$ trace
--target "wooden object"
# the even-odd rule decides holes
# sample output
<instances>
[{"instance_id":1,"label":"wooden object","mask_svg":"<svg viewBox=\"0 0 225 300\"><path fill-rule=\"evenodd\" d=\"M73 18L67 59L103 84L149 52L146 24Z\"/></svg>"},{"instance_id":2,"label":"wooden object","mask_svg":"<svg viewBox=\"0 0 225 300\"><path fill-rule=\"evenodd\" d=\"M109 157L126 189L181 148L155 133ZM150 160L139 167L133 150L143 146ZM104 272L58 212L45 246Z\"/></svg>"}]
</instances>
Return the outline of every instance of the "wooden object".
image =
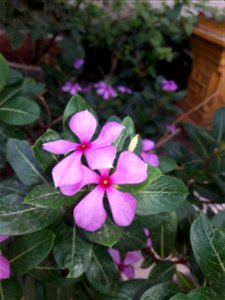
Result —
<instances>
[{"instance_id":1,"label":"wooden object","mask_svg":"<svg viewBox=\"0 0 225 300\"><path fill-rule=\"evenodd\" d=\"M203 14L199 14L199 21L193 32L191 39L191 43L193 56L193 61L192 70L188 85L188 95L180 102L179 106L185 111L187 111L198 105L206 99L218 91L218 96L213 97L211 101L202 105L201 108L195 111L189 116L188 120L198 125L210 126L213 114L217 109L225 104L225 21L217 22L212 18L208 18Z\"/></svg>"}]
</instances>

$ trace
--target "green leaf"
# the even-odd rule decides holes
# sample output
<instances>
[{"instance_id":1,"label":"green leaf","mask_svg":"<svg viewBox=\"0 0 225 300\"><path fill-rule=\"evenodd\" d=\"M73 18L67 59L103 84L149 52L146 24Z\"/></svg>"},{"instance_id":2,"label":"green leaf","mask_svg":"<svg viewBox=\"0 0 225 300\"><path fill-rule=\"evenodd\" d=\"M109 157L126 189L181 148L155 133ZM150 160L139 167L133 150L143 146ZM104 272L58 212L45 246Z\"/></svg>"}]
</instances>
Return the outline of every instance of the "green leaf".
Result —
<instances>
[{"instance_id":1,"label":"green leaf","mask_svg":"<svg viewBox=\"0 0 225 300\"><path fill-rule=\"evenodd\" d=\"M93 252L92 259L85 273L88 280L91 286L98 291L104 294L111 293L116 290L120 276L116 266L107 252L107 249L96 245Z\"/></svg>"},{"instance_id":2,"label":"green leaf","mask_svg":"<svg viewBox=\"0 0 225 300\"><path fill-rule=\"evenodd\" d=\"M22 288L17 280L13 278L9 279L0 281L0 300L19 300L22 298L23 294Z\"/></svg>"},{"instance_id":3,"label":"green leaf","mask_svg":"<svg viewBox=\"0 0 225 300\"><path fill-rule=\"evenodd\" d=\"M182 293L179 293L169 299L172 300L205 300L220 299L218 298L214 298L215 296L212 291L211 289L207 288L197 288L193 290L186 295Z\"/></svg>"},{"instance_id":4,"label":"green leaf","mask_svg":"<svg viewBox=\"0 0 225 300\"><path fill-rule=\"evenodd\" d=\"M57 233L57 236L54 248L54 257L57 264L61 269L68 269L69 273L68 277L72 278L76 278L82 275L85 271L89 265L92 255L92 244L87 241L81 237L77 234L77 230L75 226L72 228L61 224L60 229Z\"/></svg>"},{"instance_id":5,"label":"green leaf","mask_svg":"<svg viewBox=\"0 0 225 300\"><path fill-rule=\"evenodd\" d=\"M37 231L46 227L52 223L58 220L62 215L63 211L59 209L58 210L44 209L33 207L23 204L18 204L13 194L12 193L11 198L7 198L7 201L1 203L0 218L0 234L5 235L20 235Z\"/></svg>"},{"instance_id":6,"label":"green leaf","mask_svg":"<svg viewBox=\"0 0 225 300\"><path fill-rule=\"evenodd\" d=\"M150 184L146 190L136 194L135 196L138 201L137 206L137 214L142 215L151 215L174 210L181 206L185 199L188 193L187 189L183 182L179 179L174 177L166 176L161 176Z\"/></svg>"},{"instance_id":7,"label":"green leaf","mask_svg":"<svg viewBox=\"0 0 225 300\"><path fill-rule=\"evenodd\" d=\"M224 210L222 211L221 211L215 215L214 216L211 221L214 226L223 227L225 227L225 210Z\"/></svg>"},{"instance_id":8,"label":"green leaf","mask_svg":"<svg viewBox=\"0 0 225 300\"><path fill-rule=\"evenodd\" d=\"M174 248L175 240L177 232L177 219L176 212L172 211L172 212L158 214L147 217L142 216L140 219L143 225L143 227L149 229L151 240L152 238L153 247L154 249L160 257L164 258L170 255L172 252Z\"/></svg>"},{"instance_id":9,"label":"green leaf","mask_svg":"<svg viewBox=\"0 0 225 300\"><path fill-rule=\"evenodd\" d=\"M13 274L21 275L26 273L42 262L49 254L52 248L54 243L55 235L51 231L47 230L44 230L30 234L24 235L16 238L11 247L8 249L7 254L8 259L9 259Z\"/></svg>"},{"instance_id":10,"label":"green leaf","mask_svg":"<svg viewBox=\"0 0 225 300\"><path fill-rule=\"evenodd\" d=\"M67 120L68 122L69 117L70 117L74 114L81 111L86 110L90 111L95 117L95 113L91 106L80 96L79 95L75 95L74 97L73 95L67 104L63 114L63 123L65 127Z\"/></svg>"},{"instance_id":11,"label":"green leaf","mask_svg":"<svg viewBox=\"0 0 225 300\"><path fill-rule=\"evenodd\" d=\"M8 141L7 145L7 149L6 156L8 161L14 170L19 179L26 185L31 185L36 184L42 182L47 183L39 168L35 158L34 158L29 144L27 141L10 138Z\"/></svg>"},{"instance_id":12,"label":"green leaf","mask_svg":"<svg viewBox=\"0 0 225 300\"><path fill-rule=\"evenodd\" d=\"M205 215L200 215L193 223L191 227L191 243L195 258L200 268L204 275L208 280L209 285L219 294L225 298L225 288L224 284L225 276L225 251L223 251L225 242L225 232L218 228L214 228L208 220Z\"/></svg>"},{"instance_id":13,"label":"green leaf","mask_svg":"<svg viewBox=\"0 0 225 300\"><path fill-rule=\"evenodd\" d=\"M168 298L174 295L174 294L178 292L178 290L176 286L171 282L166 282L168 283L164 283L158 284L154 286L149 289L141 296L140 300L165 300L170 299Z\"/></svg>"},{"instance_id":14,"label":"green leaf","mask_svg":"<svg viewBox=\"0 0 225 300\"><path fill-rule=\"evenodd\" d=\"M192 280L185 274L182 273L178 271L176 273L177 281L179 286L182 291L189 291L195 288L196 287Z\"/></svg>"},{"instance_id":15,"label":"green leaf","mask_svg":"<svg viewBox=\"0 0 225 300\"><path fill-rule=\"evenodd\" d=\"M146 181L140 184L126 185L122 185L119 187L121 191L130 192L128 193L134 194L138 193L144 190L153 182L161 176L162 176L161 170L155 167L150 166L152 165L148 165L148 171L147 169L148 175L148 177Z\"/></svg>"},{"instance_id":16,"label":"green leaf","mask_svg":"<svg viewBox=\"0 0 225 300\"><path fill-rule=\"evenodd\" d=\"M97 244L109 247L111 247L118 242L121 238L123 234L123 228L115 225L112 221L108 218L105 224L98 231L92 232L85 232L85 234L89 240Z\"/></svg>"},{"instance_id":17,"label":"green leaf","mask_svg":"<svg viewBox=\"0 0 225 300\"><path fill-rule=\"evenodd\" d=\"M38 105L33 101L28 98L25 98L21 96L14 96L8 101L3 104L0 104L0 117L1 121L11 125L25 125L31 123L35 121L39 118L40 114L40 109Z\"/></svg>"},{"instance_id":18,"label":"green leaf","mask_svg":"<svg viewBox=\"0 0 225 300\"><path fill-rule=\"evenodd\" d=\"M171 280L176 271L176 265L173 263L169 261L159 261L152 269L150 272L149 278L151 282L155 284Z\"/></svg>"},{"instance_id":19,"label":"green leaf","mask_svg":"<svg viewBox=\"0 0 225 300\"><path fill-rule=\"evenodd\" d=\"M75 195L71 197L65 196L57 189L51 184L46 183L48 184L44 184L36 186L27 194L24 200L25 203L34 206L42 208L47 208L54 209L59 208L65 206L69 206L74 205L82 193L78 193Z\"/></svg>"},{"instance_id":20,"label":"green leaf","mask_svg":"<svg viewBox=\"0 0 225 300\"><path fill-rule=\"evenodd\" d=\"M212 131L213 135L217 141L217 142L222 143L220 142L225 141L225 107L221 107L223 108L218 109L214 115L213 117L212 126Z\"/></svg>"},{"instance_id":21,"label":"green leaf","mask_svg":"<svg viewBox=\"0 0 225 300\"><path fill-rule=\"evenodd\" d=\"M128 116L124 118L121 124L124 126L125 126L125 128L120 135L114 142L113 144L117 149L118 151L122 151L124 148L125 143L127 139L131 140L134 137L135 133L135 129L133 121L129 116Z\"/></svg>"},{"instance_id":22,"label":"green leaf","mask_svg":"<svg viewBox=\"0 0 225 300\"><path fill-rule=\"evenodd\" d=\"M13 49L17 49L21 47L23 44L25 34L20 31L21 30L15 29L17 30L11 30L10 33L10 39L11 45Z\"/></svg>"},{"instance_id":23,"label":"green leaf","mask_svg":"<svg viewBox=\"0 0 225 300\"><path fill-rule=\"evenodd\" d=\"M32 148L35 158L36 158L43 170L47 170L50 165L58 163L58 161L57 156L49 152L43 150L43 144L49 142L61 139L61 136L56 132L54 130L48 129L42 136L38 138Z\"/></svg>"},{"instance_id":24,"label":"green leaf","mask_svg":"<svg viewBox=\"0 0 225 300\"><path fill-rule=\"evenodd\" d=\"M161 156L159 157L160 161L159 168L162 172L163 174L168 173L175 170L177 167L177 166L176 162L172 159L168 157L163 157Z\"/></svg>"},{"instance_id":25,"label":"green leaf","mask_svg":"<svg viewBox=\"0 0 225 300\"><path fill-rule=\"evenodd\" d=\"M0 197L5 196L9 194L16 193L14 194L22 195L26 194L27 190L27 187L23 185L20 181L13 177L11 178L10 178L1 182L0 183Z\"/></svg>"},{"instance_id":26,"label":"green leaf","mask_svg":"<svg viewBox=\"0 0 225 300\"><path fill-rule=\"evenodd\" d=\"M1 69L0 74L0 93L6 84L8 78L9 72L8 64L7 63L5 59L1 53L0 54L0 71Z\"/></svg>"}]
</instances>

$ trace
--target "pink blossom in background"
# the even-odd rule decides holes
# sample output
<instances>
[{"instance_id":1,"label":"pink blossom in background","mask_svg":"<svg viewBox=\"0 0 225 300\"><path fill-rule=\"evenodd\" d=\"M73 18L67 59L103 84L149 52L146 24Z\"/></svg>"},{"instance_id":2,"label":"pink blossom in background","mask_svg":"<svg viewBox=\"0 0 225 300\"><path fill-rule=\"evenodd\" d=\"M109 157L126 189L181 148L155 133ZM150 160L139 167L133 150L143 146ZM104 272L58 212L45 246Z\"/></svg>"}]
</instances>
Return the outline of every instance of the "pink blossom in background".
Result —
<instances>
[{"instance_id":1,"label":"pink blossom in background","mask_svg":"<svg viewBox=\"0 0 225 300\"><path fill-rule=\"evenodd\" d=\"M111 256L113 260L116 264L120 273L121 273L125 274L128 279L133 279L135 275L135 270L133 266L131 265L141 260L142 256L140 252L141 251L133 251L127 252L127 253L123 261L121 259L120 253L117 249L111 248L107 250Z\"/></svg>"},{"instance_id":2,"label":"pink blossom in background","mask_svg":"<svg viewBox=\"0 0 225 300\"><path fill-rule=\"evenodd\" d=\"M63 92L67 92L71 94L72 95L78 94L76 93L78 92L82 92L82 88L79 84L70 82L69 81L67 82L63 85L61 89Z\"/></svg>"},{"instance_id":3,"label":"pink blossom in background","mask_svg":"<svg viewBox=\"0 0 225 300\"><path fill-rule=\"evenodd\" d=\"M116 97L117 95L116 91L109 85L108 85L104 82L99 82L94 85L94 86L96 89L96 93L101 96L102 96L103 99L107 101L108 100L111 98Z\"/></svg>"},{"instance_id":4,"label":"pink blossom in background","mask_svg":"<svg viewBox=\"0 0 225 300\"><path fill-rule=\"evenodd\" d=\"M159 164L159 159L157 155L153 153L149 153L149 151L151 151L155 148L155 144L154 141L147 139L143 139L142 142L142 146L141 157L142 157L144 161L148 163L154 167L157 167Z\"/></svg>"},{"instance_id":5,"label":"pink blossom in background","mask_svg":"<svg viewBox=\"0 0 225 300\"><path fill-rule=\"evenodd\" d=\"M131 89L124 86L118 86L117 89L120 93L125 94L132 94L132 90Z\"/></svg>"},{"instance_id":6,"label":"pink blossom in background","mask_svg":"<svg viewBox=\"0 0 225 300\"><path fill-rule=\"evenodd\" d=\"M147 247L151 248L152 246L152 241L150 237L150 234L148 229L144 228L144 232L147 238L147 240L146 247Z\"/></svg>"},{"instance_id":7,"label":"pink blossom in background","mask_svg":"<svg viewBox=\"0 0 225 300\"><path fill-rule=\"evenodd\" d=\"M76 69L80 69L80 68L84 63L84 59L80 58L78 58L78 60L77 58L73 64L73 67Z\"/></svg>"},{"instance_id":8,"label":"pink blossom in background","mask_svg":"<svg viewBox=\"0 0 225 300\"><path fill-rule=\"evenodd\" d=\"M175 133L177 129L177 127L173 124L168 124L166 127L167 131L172 132L170 133Z\"/></svg>"},{"instance_id":9,"label":"pink blossom in background","mask_svg":"<svg viewBox=\"0 0 225 300\"><path fill-rule=\"evenodd\" d=\"M81 162L81 158L84 154L90 168L95 169L111 168L116 155L116 149L111 145L120 134L125 127L116 122L109 122L102 128L98 137L93 141L91 141L97 127L97 122L94 116L89 111L85 110L75 114L70 118L69 124L71 131L80 139L80 143L63 140L59 140L43 144L43 149L54 154L65 154L71 152L73 152L62 160L53 168L52 173L54 183L56 187L61 186L73 185L83 180L83 170Z\"/></svg>"},{"instance_id":10,"label":"pink blossom in background","mask_svg":"<svg viewBox=\"0 0 225 300\"><path fill-rule=\"evenodd\" d=\"M103 203L103 198L106 193L114 222L119 226L127 226L131 224L134 218L136 210L136 199L131 194L124 192L118 191L118 185L129 184L136 184L144 182L147 178L147 164L142 161L136 154L126 151L119 156L117 166L113 173L110 176L109 169L103 169L99 170L99 173L93 171L82 165L83 171L83 181L75 185L65 186L59 186L62 193L68 196L73 195L86 185L91 184L96 184L97 186L80 201L74 208L74 219L76 224L80 227L88 231L95 231L102 227L106 220L107 215Z\"/></svg>"},{"instance_id":11,"label":"pink blossom in background","mask_svg":"<svg viewBox=\"0 0 225 300\"><path fill-rule=\"evenodd\" d=\"M172 80L163 80L162 90L166 92L173 92L177 90L178 88L177 84Z\"/></svg>"},{"instance_id":12,"label":"pink blossom in background","mask_svg":"<svg viewBox=\"0 0 225 300\"><path fill-rule=\"evenodd\" d=\"M5 235L0 235L0 243L9 238L9 236Z\"/></svg>"},{"instance_id":13,"label":"pink blossom in background","mask_svg":"<svg viewBox=\"0 0 225 300\"><path fill-rule=\"evenodd\" d=\"M0 255L0 280L8 279L10 276L11 271L10 268L10 264L7 258L1 254Z\"/></svg>"}]
</instances>

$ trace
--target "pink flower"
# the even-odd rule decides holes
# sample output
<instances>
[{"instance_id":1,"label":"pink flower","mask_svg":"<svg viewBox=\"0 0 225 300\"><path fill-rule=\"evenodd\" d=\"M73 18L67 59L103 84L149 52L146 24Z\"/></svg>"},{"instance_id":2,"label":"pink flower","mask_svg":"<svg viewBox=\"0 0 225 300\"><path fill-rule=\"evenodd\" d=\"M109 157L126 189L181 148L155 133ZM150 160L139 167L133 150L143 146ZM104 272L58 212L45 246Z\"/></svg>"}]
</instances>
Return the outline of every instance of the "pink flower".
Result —
<instances>
[{"instance_id":1,"label":"pink flower","mask_svg":"<svg viewBox=\"0 0 225 300\"><path fill-rule=\"evenodd\" d=\"M76 69L80 69L80 67L84 64L84 60L81 58L77 58L79 59L76 59L73 65L74 68Z\"/></svg>"},{"instance_id":2,"label":"pink flower","mask_svg":"<svg viewBox=\"0 0 225 300\"><path fill-rule=\"evenodd\" d=\"M7 279L10 277L11 270L10 272L10 266L9 262L6 257L1 254L0 255L0 280ZM2 242L10 237L7 237L9 236L4 235L0 235L0 242Z\"/></svg>"},{"instance_id":3,"label":"pink flower","mask_svg":"<svg viewBox=\"0 0 225 300\"><path fill-rule=\"evenodd\" d=\"M71 130L79 139L80 143L63 140L59 140L43 144L43 149L54 154L65 154L71 152L73 152L58 163L52 170L53 179L55 186L73 185L79 182L83 179L83 170L81 160L82 155L84 154L90 168L94 169L111 168L116 155L116 149L111 144L120 134L125 127L116 122L109 122L102 128L98 137L93 141L91 141L97 126L97 122L94 116L89 111L85 110L77 113L70 119L69 125Z\"/></svg>"},{"instance_id":4,"label":"pink flower","mask_svg":"<svg viewBox=\"0 0 225 300\"><path fill-rule=\"evenodd\" d=\"M153 150L155 146L155 143L152 141L148 139L143 139L142 142L142 148L141 157L142 157L144 161L148 163L154 167L157 167L159 164L159 160L157 155L152 153L149 153L149 151Z\"/></svg>"},{"instance_id":5,"label":"pink flower","mask_svg":"<svg viewBox=\"0 0 225 300\"><path fill-rule=\"evenodd\" d=\"M101 96L102 96L104 100L109 100L109 99L117 96L117 94L115 90L109 85L108 85L104 82L98 82L100 83L96 83L94 86L96 89L96 93Z\"/></svg>"},{"instance_id":6,"label":"pink flower","mask_svg":"<svg viewBox=\"0 0 225 300\"><path fill-rule=\"evenodd\" d=\"M83 181L73 186L60 186L61 192L66 195L72 195L76 193L87 184L94 184L98 185L78 203L74 209L74 219L76 224L80 227L88 231L95 231L102 227L105 222L107 215L103 203L104 194L106 193L114 222L119 226L127 226L131 224L134 218L136 209L136 199L128 193L122 192L118 190L118 185L129 184L135 184L143 182L147 179L147 164L142 161L136 154L126 151L119 156L119 157L116 169L110 176L109 169L100 170L100 175L84 166L83 167Z\"/></svg>"},{"instance_id":7,"label":"pink flower","mask_svg":"<svg viewBox=\"0 0 225 300\"><path fill-rule=\"evenodd\" d=\"M10 264L6 257L0 254L0 280L8 279L10 276L11 271L10 268Z\"/></svg>"},{"instance_id":8,"label":"pink flower","mask_svg":"<svg viewBox=\"0 0 225 300\"><path fill-rule=\"evenodd\" d=\"M178 88L177 84L172 80L163 80L163 83L162 90L166 92L173 92L177 90Z\"/></svg>"},{"instance_id":9,"label":"pink flower","mask_svg":"<svg viewBox=\"0 0 225 300\"><path fill-rule=\"evenodd\" d=\"M131 89L124 86L118 86L117 89L120 93L125 94L132 94L132 90Z\"/></svg>"},{"instance_id":10,"label":"pink flower","mask_svg":"<svg viewBox=\"0 0 225 300\"><path fill-rule=\"evenodd\" d=\"M117 249L111 248L107 250L111 256L113 260L116 264L118 268L118 269L121 273L125 274L128 279L133 279L135 274L135 271L133 266L131 265L133 264L140 260L142 257L140 251L133 251L127 252L127 253L123 261L121 259L120 253Z\"/></svg>"},{"instance_id":11,"label":"pink flower","mask_svg":"<svg viewBox=\"0 0 225 300\"><path fill-rule=\"evenodd\" d=\"M172 132L170 133L175 133L177 129L175 125L173 124L168 124L166 127L167 131Z\"/></svg>"},{"instance_id":12,"label":"pink flower","mask_svg":"<svg viewBox=\"0 0 225 300\"><path fill-rule=\"evenodd\" d=\"M146 247L152 248L152 241L150 237L150 234L148 229L144 228L144 232L146 236L147 237L148 237L146 245Z\"/></svg>"},{"instance_id":13,"label":"pink flower","mask_svg":"<svg viewBox=\"0 0 225 300\"><path fill-rule=\"evenodd\" d=\"M69 81L65 83L62 87L62 91L64 92L68 92L72 95L78 94L76 93L78 92L82 92L82 88L79 84L70 82Z\"/></svg>"}]
</instances>

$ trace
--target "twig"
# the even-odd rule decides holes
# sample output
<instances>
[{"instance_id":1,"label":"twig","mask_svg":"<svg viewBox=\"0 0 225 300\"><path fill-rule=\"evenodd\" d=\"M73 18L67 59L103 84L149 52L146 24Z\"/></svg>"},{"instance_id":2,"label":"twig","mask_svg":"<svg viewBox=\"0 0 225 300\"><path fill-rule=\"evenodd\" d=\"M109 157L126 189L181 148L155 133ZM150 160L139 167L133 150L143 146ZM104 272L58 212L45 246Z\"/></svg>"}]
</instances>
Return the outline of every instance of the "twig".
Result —
<instances>
[{"instance_id":1,"label":"twig","mask_svg":"<svg viewBox=\"0 0 225 300\"><path fill-rule=\"evenodd\" d=\"M41 103L44 107L47 115L48 121L47 128L51 128L52 126L52 117L51 112L47 103L44 97L42 96L38 96L38 98L37 98Z\"/></svg>"}]
</instances>

